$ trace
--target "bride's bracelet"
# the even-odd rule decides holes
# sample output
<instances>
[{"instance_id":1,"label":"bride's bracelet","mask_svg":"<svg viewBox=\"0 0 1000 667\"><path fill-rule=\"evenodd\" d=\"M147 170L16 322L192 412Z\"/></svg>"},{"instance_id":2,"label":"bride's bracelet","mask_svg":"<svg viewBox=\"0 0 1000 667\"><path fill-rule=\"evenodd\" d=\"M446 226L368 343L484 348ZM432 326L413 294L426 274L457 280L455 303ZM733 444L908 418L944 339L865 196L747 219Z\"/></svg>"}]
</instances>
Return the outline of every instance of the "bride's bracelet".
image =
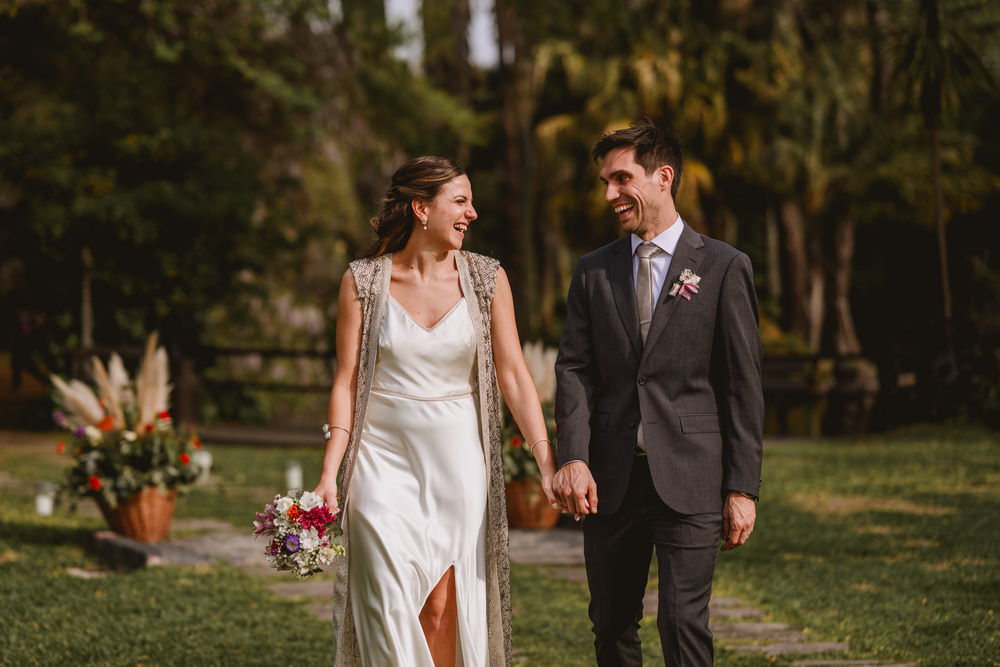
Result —
<instances>
[{"instance_id":1,"label":"bride's bracelet","mask_svg":"<svg viewBox=\"0 0 1000 667\"><path fill-rule=\"evenodd\" d=\"M547 439L543 438L536 441L529 447L529 451L534 455L534 447L539 444L543 442L549 443L550 447L551 446L551 442Z\"/></svg>"},{"instance_id":2,"label":"bride's bracelet","mask_svg":"<svg viewBox=\"0 0 1000 667\"><path fill-rule=\"evenodd\" d=\"M340 430L345 432L350 437L350 430L339 426L332 426L329 424L323 424L322 429L324 440L330 440L333 436L332 430Z\"/></svg>"}]
</instances>

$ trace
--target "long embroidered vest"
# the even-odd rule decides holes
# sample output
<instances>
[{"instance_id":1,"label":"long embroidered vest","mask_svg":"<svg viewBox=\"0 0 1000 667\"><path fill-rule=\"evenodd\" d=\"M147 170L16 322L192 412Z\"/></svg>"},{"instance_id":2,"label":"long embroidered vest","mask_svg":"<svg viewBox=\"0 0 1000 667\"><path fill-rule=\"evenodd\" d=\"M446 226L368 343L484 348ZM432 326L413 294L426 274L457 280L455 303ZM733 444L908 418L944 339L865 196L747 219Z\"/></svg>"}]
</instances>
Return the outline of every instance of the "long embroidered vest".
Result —
<instances>
[{"instance_id":1,"label":"long embroidered vest","mask_svg":"<svg viewBox=\"0 0 1000 667\"><path fill-rule=\"evenodd\" d=\"M508 541L501 442L501 406L493 355L491 333L491 308L499 263L493 258L463 251L455 253L461 286L477 336L477 353L481 440L485 449L488 496L487 503L486 564L488 650L490 667L502 667L511 663L511 621ZM362 310L361 346L358 366L354 416L349 443L340 470L338 489L345 499L344 509L350 501L350 487L374 372L381 324L387 301L391 276L392 256L388 254L378 257L356 260L350 264ZM334 562L333 641L334 665L338 667L354 667L361 664L359 648L352 615L348 576L350 552L347 511L342 511L344 533L343 542L349 556Z\"/></svg>"}]
</instances>

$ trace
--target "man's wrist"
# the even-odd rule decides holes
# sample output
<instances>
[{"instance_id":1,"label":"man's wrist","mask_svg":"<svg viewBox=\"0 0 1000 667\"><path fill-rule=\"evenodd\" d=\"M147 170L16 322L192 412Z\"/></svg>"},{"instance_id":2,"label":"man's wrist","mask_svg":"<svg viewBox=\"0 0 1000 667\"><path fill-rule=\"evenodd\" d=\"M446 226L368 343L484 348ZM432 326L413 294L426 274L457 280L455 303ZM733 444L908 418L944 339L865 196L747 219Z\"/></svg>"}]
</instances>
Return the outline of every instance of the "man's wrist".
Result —
<instances>
[{"instance_id":1,"label":"man's wrist","mask_svg":"<svg viewBox=\"0 0 1000 667\"><path fill-rule=\"evenodd\" d=\"M736 494L744 497L756 502L760 499L759 498L750 493L738 490L732 489L727 492L731 494Z\"/></svg>"}]
</instances>

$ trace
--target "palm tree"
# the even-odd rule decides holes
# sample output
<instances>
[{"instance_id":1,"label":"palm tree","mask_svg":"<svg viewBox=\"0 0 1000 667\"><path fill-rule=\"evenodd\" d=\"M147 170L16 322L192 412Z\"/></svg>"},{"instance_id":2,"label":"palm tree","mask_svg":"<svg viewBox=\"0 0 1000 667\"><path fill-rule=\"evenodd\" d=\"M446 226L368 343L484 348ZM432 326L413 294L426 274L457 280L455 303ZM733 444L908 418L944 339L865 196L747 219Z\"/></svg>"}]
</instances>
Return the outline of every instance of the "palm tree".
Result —
<instances>
[{"instance_id":1,"label":"palm tree","mask_svg":"<svg viewBox=\"0 0 1000 667\"><path fill-rule=\"evenodd\" d=\"M948 249L943 194L941 129L949 111L961 97L991 84L989 71L969 39L985 32L996 33L996 23L981 20L988 3L952 1L944 8L939 0L918 0L917 10L911 23L905 27L897 46L898 67L895 75L905 83L905 89L917 96L931 151L932 208L937 239L941 279L945 343L947 359L953 359L952 322L952 298L948 260Z\"/></svg>"}]
</instances>

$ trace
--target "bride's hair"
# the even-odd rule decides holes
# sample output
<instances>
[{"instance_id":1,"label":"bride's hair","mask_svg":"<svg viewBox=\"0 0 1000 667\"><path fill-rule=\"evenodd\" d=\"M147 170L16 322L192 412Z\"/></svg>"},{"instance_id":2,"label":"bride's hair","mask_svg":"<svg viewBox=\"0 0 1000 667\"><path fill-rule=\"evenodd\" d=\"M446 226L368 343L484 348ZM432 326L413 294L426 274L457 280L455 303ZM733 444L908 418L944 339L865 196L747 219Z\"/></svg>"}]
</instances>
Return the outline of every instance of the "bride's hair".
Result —
<instances>
[{"instance_id":1,"label":"bride's hair","mask_svg":"<svg viewBox=\"0 0 1000 667\"><path fill-rule=\"evenodd\" d=\"M435 197L442 185L465 173L457 163L450 159L438 156L423 156L412 159L398 168L393 176L381 209L370 221L376 232L376 241L360 255L363 259L401 250L409 240L415 224L411 203L415 199L430 201Z\"/></svg>"}]
</instances>

